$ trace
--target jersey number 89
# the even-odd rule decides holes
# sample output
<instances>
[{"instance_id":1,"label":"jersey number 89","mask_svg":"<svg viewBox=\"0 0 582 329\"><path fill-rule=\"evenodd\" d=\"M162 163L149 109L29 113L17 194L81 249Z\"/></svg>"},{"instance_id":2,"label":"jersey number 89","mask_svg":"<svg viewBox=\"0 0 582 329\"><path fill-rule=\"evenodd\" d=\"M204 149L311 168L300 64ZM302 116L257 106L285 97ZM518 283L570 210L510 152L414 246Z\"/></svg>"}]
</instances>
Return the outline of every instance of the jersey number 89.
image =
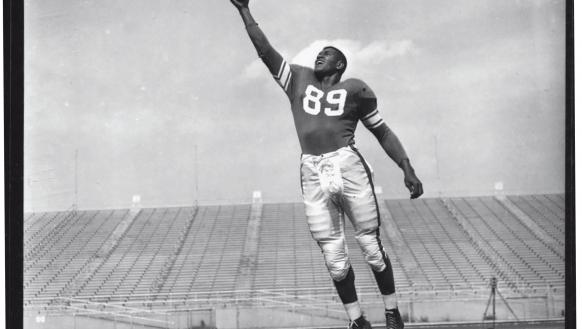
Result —
<instances>
[{"instance_id":1,"label":"jersey number 89","mask_svg":"<svg viewBox=\"0 0 582 329\"><path fill-rule=\"evenodd\" d=\"M329 107L324 107L324 113L328 116L338 116L343 115L347 93L345 89L339 89L337 90L333 90L327 93L326 102L330 105L336 106L335 108ZM304 111L312 115L318 115L321 110L321 99L324 97L325 93L312 85L308 85L305 91L306 95L303 100L303 107Z\"/></svg>"}]
</instances>

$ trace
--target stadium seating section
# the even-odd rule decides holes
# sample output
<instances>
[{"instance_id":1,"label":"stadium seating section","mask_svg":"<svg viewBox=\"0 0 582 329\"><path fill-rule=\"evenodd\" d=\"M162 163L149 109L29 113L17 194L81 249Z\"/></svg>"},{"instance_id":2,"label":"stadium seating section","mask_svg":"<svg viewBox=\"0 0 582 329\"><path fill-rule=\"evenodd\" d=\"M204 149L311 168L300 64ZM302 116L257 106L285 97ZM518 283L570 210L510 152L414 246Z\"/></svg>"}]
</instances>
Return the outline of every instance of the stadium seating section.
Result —
<instances>
[{"instance_id":1,"label":"stadium seating section","mask_svg":"<svg viewBox=\"0 0 582 329\"><path fill-rule=\"evenodd\" d=\"M252 275L250 286L252 291L287 289L303 294L315 293L323 287L332 287L321 253L309 234L302 203L267 203L262 206L257 242L247 241L246 231L254 204L186 207L26 213L24 223L24 305L48 305L56 298L98 298L104 302L162 298L214 291L236 294L245 243L257 243L252 263L242 265L250 267ZM451 291L484 288L493 276L498 277L500 287L513 290L564 286L565 265L564 244L565 226L564 195L512 195L503 200L493 197L426 198L415 201L405 200L379 200L382 217L382 235L384 246L391 258L399 291ZM350 223L346 220L349 249L359 288L374 290L375 283L354 239ZM529 219L520 219L515 208Z\"/></svg>"}]
</instances>

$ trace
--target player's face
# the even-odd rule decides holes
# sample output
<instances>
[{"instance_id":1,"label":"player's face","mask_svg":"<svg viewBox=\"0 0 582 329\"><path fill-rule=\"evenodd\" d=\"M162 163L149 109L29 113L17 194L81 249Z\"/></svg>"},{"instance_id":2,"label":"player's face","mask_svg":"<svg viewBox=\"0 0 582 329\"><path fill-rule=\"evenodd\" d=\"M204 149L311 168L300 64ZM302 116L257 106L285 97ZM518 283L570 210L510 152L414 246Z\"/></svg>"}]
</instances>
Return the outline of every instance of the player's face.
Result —
<instances>
[{"instance_id":1,"label":"player's face","mask_svg":"<svg viewBox=\"0 0 582 329\"><path fill-rule=\"evenodd\" d=\"M341 60L339 55L335 49L331 48L324 48L317 56L315 61L314 70L317 73L333 73L339 70L337 66L339 61Z\"/></svg>"}]
</instances>

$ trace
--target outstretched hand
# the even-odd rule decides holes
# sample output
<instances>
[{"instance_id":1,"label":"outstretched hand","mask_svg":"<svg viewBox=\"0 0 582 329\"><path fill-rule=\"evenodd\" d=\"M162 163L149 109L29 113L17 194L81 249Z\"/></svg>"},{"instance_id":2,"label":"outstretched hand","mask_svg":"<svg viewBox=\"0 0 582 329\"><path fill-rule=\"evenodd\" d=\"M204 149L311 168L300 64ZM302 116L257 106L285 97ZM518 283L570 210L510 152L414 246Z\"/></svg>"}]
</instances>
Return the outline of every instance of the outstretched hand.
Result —
<instances>
[{"instance_id":1,"label":"outstretched hand","mask_svg":"<svg viewBox=\"0 0 582 329\"><path fill-rule=\"evenodd\" d=\"M247 8L248 6L249 0L230 0L231 3L238 9Z\"/></svg>"}]
</instances>

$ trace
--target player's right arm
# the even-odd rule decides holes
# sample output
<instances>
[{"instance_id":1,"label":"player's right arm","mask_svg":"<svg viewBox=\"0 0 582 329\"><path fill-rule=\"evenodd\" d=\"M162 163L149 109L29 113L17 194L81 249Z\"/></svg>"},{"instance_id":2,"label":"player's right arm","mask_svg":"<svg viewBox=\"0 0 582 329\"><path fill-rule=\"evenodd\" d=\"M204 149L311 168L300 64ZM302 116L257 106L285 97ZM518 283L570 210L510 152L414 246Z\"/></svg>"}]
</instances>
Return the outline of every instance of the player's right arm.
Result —
<instances>
[{"instance_id":1,"label":"player's right arm","mask_svg":"<svg viewBox=\"0 0 582 329\"><path fill-rule=\"evenodd\" d=\"M230 0L233 5L238 9L245 26L248 34L260 58L265 64L275 79L287 93L292 74L290 66L278 52L272 47L267 38L258 25L251 14L248 6L249 0Z\"/></svg>"}]
</instances>

